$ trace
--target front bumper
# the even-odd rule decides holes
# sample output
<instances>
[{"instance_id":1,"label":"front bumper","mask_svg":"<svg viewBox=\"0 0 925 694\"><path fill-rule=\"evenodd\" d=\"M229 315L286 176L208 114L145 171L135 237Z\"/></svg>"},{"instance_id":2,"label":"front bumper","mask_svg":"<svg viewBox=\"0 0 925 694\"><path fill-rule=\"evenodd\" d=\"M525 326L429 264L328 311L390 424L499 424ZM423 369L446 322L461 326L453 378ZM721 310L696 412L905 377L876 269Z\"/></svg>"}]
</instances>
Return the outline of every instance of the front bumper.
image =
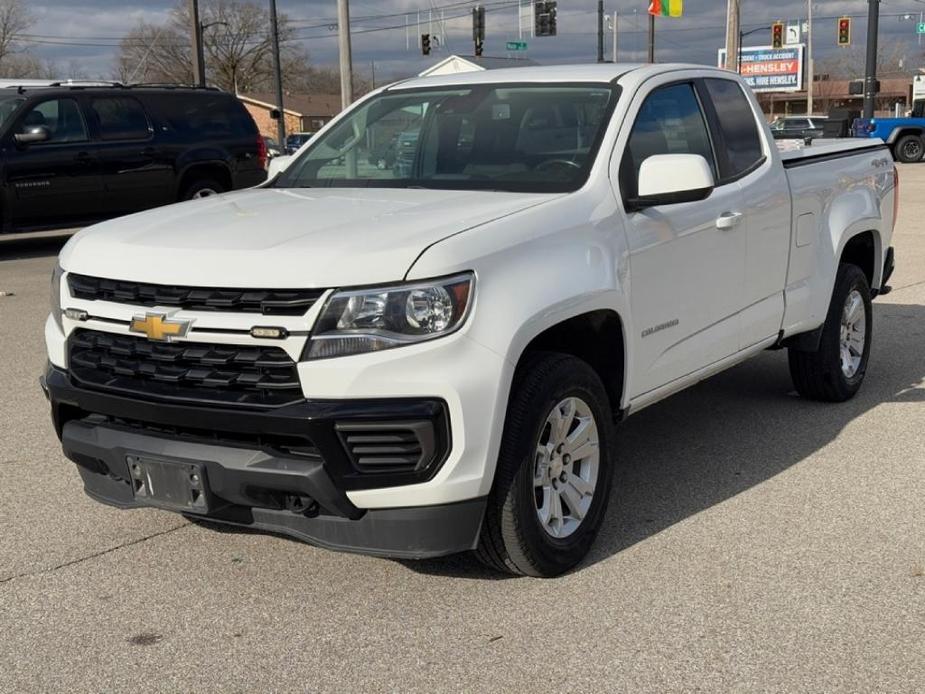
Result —
<instances>
[{"instance_id":1,"label":"front bumper","mask_svg":"<svg viewBox=\"0 0 925 694\"><path fill-rule=\"evenodd\" d=\"M354 467L337 429L352 422L432 422L435 432L444 424L445 406L436 400L308 401L269 411L236 411L136 400L76 386L64 371L50 365L42 384L50 399L55 426L67 457L77 464L88 495L104 503L123 508L157 505L136 494L128 461L138 457L198 466L206 477L209 500L207 513L197 514L216 521L278 532L328 548L386 556L416 558L446 555L475 548L485 507L485 497L449 504L400 508L358 509L348 498L347 489L383 483L383 476L363 474ZM431 467L420 472L424 479L437 472L448 451L437 450ZM304 436L315 445L315 449L288 445Z\"/></svg>"}]
</instances>

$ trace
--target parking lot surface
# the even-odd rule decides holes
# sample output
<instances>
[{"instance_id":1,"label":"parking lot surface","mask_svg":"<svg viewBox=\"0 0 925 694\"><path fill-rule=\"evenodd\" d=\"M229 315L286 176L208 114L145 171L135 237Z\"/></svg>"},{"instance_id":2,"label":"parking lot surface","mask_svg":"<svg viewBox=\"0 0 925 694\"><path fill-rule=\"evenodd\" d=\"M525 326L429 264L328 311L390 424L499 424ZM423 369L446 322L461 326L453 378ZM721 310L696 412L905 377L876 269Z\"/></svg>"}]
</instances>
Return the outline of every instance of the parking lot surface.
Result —
<instances>
[{"instance_id":1,"label":"parking lot surface","mask_svg":"<svg viewBox=\"0 0 925 694\"><path fill-rule=\"evenodd\" d=\"M925 231L925 165L903 167L893 293L875 301L874 348L867 379L857 399L839 406L806 402L792 392L785 352L769 352L628 419L618 430L619 467L608 519L589 560L573 573L554 580L500 578L467 557L414 563L338 554L270 535L202 528L164 511L116 511L85 498L77 472L60 451L37 380L45 362L42 327L47 310L49 278L60 239L0 239L0 691L284 691L341 692L530 691L880 691L925 691Z\"/></svg>"}]
</instances>

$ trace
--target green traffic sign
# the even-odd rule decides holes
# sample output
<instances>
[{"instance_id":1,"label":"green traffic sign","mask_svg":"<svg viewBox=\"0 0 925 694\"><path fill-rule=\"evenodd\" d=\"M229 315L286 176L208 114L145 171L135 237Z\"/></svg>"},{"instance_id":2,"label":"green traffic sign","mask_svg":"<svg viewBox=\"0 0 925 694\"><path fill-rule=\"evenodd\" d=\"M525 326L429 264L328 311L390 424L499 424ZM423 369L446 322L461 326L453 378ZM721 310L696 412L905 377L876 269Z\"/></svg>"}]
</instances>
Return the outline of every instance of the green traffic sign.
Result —
<instances>
[{"instance_id":1,"label":"green traffic sign","mask_svg":"<svg viewBox=\"0 0 925 694\"><path fill-rule=\"evenodd\" d=\"M925 23L919 23L917 24L917 28L916 30L917 34L925 34Z\"/></svg>"},{"instance_id":2,"label":"green traffic sign","mask_svg":"<svg viewBox=\"0 0 925 694\"><path fill-rule=\"evenodd\" d=\"M511 41L506 43L506 49L509 51L523 51L527 50L527 42L523 41Z\"/></svg>"}]
</instances>

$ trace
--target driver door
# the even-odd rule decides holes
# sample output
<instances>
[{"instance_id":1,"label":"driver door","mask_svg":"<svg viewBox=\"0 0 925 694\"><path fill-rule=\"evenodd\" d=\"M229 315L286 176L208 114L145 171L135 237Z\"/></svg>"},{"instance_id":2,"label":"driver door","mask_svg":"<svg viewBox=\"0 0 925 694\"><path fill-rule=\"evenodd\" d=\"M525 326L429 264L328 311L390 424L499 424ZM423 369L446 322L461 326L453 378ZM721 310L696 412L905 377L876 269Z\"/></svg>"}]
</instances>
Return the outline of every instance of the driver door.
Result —
<instances>
[{"instance_id":1,"label":"driver door","mask_svg":"<svg viewBox=\"0 0 925 694\"><path fill-rule=\"evenodd\" d=\"M737 182L719 184L705 200L646 208L625 214L629 249L630 293L634 330L630 337L637 364L630 387L631 398L641 396L680 379L738 351L746 252L743 195ZM659 154L699 154L706 159L718 181L716 157L696 86L692 81L670 83L652 90L641 103L619 165L620 190L624 201L636 196L639 168L647 157Z\"/></svg>"},{"instance_id":2,"label":"driver door","mask_svg":"<svg viewBox=\"0 0 925 694\"><path fill-rule=\"evenodd\" d=\"M90 141L86 123L77 98L61 97L39 102L21 116L3 146L10 223L16 228L45 227L80 224L98 215L102 196L102 177L95 145ZM45 127L50 135L46 141L25 145L16 143L13 134L37 127Z\"/></svg>"}]
</instances>

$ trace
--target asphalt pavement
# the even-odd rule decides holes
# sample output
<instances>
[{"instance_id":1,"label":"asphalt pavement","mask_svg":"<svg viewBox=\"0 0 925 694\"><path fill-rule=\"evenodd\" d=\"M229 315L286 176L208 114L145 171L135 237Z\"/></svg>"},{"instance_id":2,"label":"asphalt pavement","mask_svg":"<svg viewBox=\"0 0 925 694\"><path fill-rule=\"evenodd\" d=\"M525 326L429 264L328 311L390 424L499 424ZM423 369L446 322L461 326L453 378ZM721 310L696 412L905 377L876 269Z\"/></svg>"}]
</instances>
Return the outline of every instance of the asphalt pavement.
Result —
<instances>
[{"instance_id":1,"label":"asphalt pavement","mask_svg":"<svg viewBox=\"0 0 925 694\"><path fill-rule=\"evenodd\" d=\"M47 309L49 277L60 238L0 241L0 692L162 691L167 692L478 692L482 691L621 692L925 692L925 231L925 164L903 167L901 215L894 240L898 264L891 294L876 301L873 354L864 388L853 401L836 406L802 401L792 390L784 352L769 352L632 417L619 428L619 469L606 525L588 561L569 575L553 580L499 578L468 557L415 563L338 554L274 536L203 528L165 511L110 509L85 498L76 469L61 454L37 380L45 362L42 328Z\"/></svg>"}]
</instances>

